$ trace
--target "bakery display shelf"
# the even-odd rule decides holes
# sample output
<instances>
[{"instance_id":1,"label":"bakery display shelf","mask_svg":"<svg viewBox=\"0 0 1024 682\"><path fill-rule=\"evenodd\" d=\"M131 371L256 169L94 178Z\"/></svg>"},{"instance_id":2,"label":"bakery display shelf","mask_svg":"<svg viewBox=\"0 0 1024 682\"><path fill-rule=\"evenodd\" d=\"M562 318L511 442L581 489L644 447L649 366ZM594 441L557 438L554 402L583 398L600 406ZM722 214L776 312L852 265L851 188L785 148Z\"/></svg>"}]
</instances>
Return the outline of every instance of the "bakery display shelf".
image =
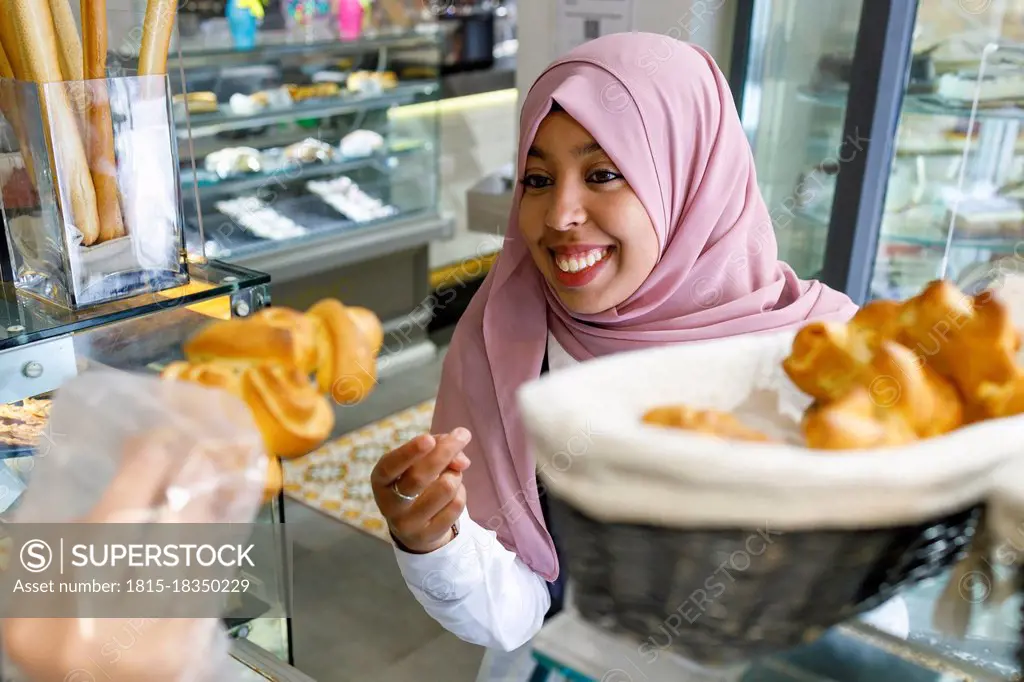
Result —
<instances>
[{"instance_id":1,"label":"bakery display shelf","mask_svg":"<svg viewBox=\"0 0 1024 682\"><path fill-rule=\"evenodd\" d=\"M189 264L191 283L183 287L154 294L144 295L79 311L73 311L57 307L18 291L9 283L0 283L0 351L78 333L113 323L172 309L181 309L228 296L240 290L269 283L269 276L237 265L214 261L203 264Z\"/></svg>"},{"instance_id":2,"label":"bakery display shelf","mask_svg":"<svg viewBox=\"0 0 1024 682\"><path fill-rule=\"evenodd\" d=\"M301 238L277 242L264 242L263 247L233 256L231 261L269 274L275 282L285 282L299 279L410 249L425 247L433 241L450 239L454 232L454 221L430 209L406 212L397 217L372 223L349 224L347 228L324 230Z\"/></svg>"},{"instance_id":3,"label":"bakery display shelf","mask_svg":"<svg viewBox=\"0 0 1024 682\"><path fill-rule=\"evenodd\" d=\"M322 118L429 101L437 96L441 85L435 80L403 82L379 94L349 94L328 98L311 99L288 107L268 108L249 114L236 114L228 106L221 106L217 112L193 114L178 120L177 125L179 138L212 136L231 131L246 130L281 123L288 123L299 120Z\"/></svg>"},{"instance_id":4,"label":"bakery display shelf","mask_svg":"<svg viewBox=\"0 0 1024 682\"><path fill-rule=\"evenodd\" d=\"M908 94L904 97L902 110L904 114L958 118L970 118L972 109L970 102L944 100L932 94ZM805 86L797 88L798 99L818 105L845 111L847 104L846 92L838 90L817 90ZM1024 109L1016 104L989 103L980 105L976 113L976 120L1024 120Z\"/></svg>"},{"instance_id":5,"label":"bakery display shelf","mask_svg":"<svg viewBox=\"0 0 1024 682\"><path fill-rule=\"evenodd\" d=\"M194 177L190 170L182 173L181 184L188 194L195 178L200 200L226 196L234 196L269 187L279 188L283 185L332 176L354 171L367 167L385 170L401 162L402 158L431 150L431 144L422 140L409 140L392 144L388 150L365 156L324 163L311 163L287 166L267 172L242 174L219 179L206 180L211 175L202 169Z\"/></svg>"},{"instance_id":6,"label":"bakery display shelf","mask_svg":"<svg viewBox=\"0 0 1024 682\"><path fill-rule=\"evenodd\" d=\"M887 232L884 228L879 234L879 242L883 244L913 246L934 249L943 249L947 245L944 234L949 224L937 221L933 223L935 228L930 234L924 229L915 234L896 232ZM1015 253L1019 251L1024 240L1024 233L1017 237L1012 235L989 237L980 237L954 234L950 244L950 249L984 249L999 253ZM827 229L829 217L806 210L795 210L794 215L823 229ZM885 213L882 220L883 227L889 220L900 218L898 213Z\"/></svg>"},{"instance_id":7,"label":"bakery display shelf","mask_svg":"<svg viewBox=\"0 0 1024 682\"><path fill-rule=\"evenodd\" d=\"M384 49L404 49L437 48L440 44L440 35L435 32L409 31L366 33L356 39L347 39L336 36L310 36L306 31L258 31L256 45L250 49L239 49L232 44L230 35L215 35L184 38L179 41L180 53L172 48L168 65L170 69L182 68L186 69L207 65L214 60L220 63L238 62L247 64L259 61L274 60L290 56L302 56L315 53L342 55L364 53L368 51Z\"/></svg>"}]
</instances>

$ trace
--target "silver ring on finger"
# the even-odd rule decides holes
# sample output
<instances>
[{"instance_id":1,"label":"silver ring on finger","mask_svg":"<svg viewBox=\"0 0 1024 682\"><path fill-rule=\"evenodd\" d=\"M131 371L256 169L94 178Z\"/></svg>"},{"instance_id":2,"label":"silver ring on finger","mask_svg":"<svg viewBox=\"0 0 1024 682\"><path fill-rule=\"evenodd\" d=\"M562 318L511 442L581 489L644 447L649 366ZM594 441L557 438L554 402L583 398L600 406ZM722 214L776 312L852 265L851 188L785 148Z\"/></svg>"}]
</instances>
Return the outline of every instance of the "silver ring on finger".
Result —
<instances>
[{"instance_id":1,"label":"silver ring on finger","mask_svg":"<svg viewBox=\"0 0 1024 682\"><path fill-rule=\"evenodd\" d=\"M418 494L411 496L405 494L400 491L398 487L398 482L397 480L392 483L391 488L395 495L405 502L410 502L414 501L418 498Z\"/></svg>"}]
</instances>

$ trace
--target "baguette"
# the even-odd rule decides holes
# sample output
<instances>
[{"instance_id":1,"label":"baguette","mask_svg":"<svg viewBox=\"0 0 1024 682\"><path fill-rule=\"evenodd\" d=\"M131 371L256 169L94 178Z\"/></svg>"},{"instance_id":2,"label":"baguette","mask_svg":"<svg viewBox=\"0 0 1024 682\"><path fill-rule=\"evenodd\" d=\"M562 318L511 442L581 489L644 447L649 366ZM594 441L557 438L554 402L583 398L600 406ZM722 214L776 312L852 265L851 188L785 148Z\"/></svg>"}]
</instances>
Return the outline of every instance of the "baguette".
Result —
<instances>
[{"instance_id":1,"label":"baguette","mask_svg":"<svg viewBox=\"0 0 1024 682\"><path fill-rule=\"evenodd\" d=\"M84 42L84 78L89 81L85 86L91 89L92 95L89 99L85 131L88 160L96 193L100 225L99 241L103 242L124 236L126 232L121 207L114 146L113 126L106 80L106 63L108 47L107 32L107 0L82 0L81 8Z\"/></svg>"},{"instance_id":2,"label":"baguette","mask_svg":"<svg viewBox=\"0 0 1024 682\"><path fill-rule=\"evenodd\" d=\"M177 11L178 0L148 0L147 8L143 26L143 33L139 56L138 76L165 75L167 71L167 62L171 38Z\"/></svg>"},{"instance_id":3,"label":"baguette","mask_svg":"<svg viewBox=\"0 0 1024 682\"><path fill-rule=\"evenodd\" d=\"M34 164L32 160L31 151L25 132L18 105L21 100L21 94L18 90L18 85L10 82L0 94L0 112L9 122L18 140L20 153L22 157L26 172L33 187L36 188L36 181ZM0 43L0 78L11 80L16 79L13 66L1 41Z\"/></svg>"},{"instance_id":4,"label":"baguette","mask_svg":"<svg viewBox=\"0 0 1024 682\"><path fill-rule=\"evenodd\" d=\"M30 80L25 70L21 44L15 24L13 14L6 9L0 12L0 43L3 47L15 78L24 81Z\"/></svg>"},{"instance_id":5,"label":"baguette","mask_svg":"<svg viewBox=\"0 0 1024 682\"><path fill-rule=\"evenodd\" d=\"M7 56L2 42L0 42L0 78L9 79L14 79L14 73L10 62Z\"/></svg>"},{"instance_id":6,"label":"baguette","mask_svg":"<svg viewBox=\"0 0 1024 682\"><path fill-rule=\"evenodd\" d=\"M58 42L61 70L65 80L70 81L83 81L83 66L82 43L77 28L75 18L68 0L48 0Z\"/></svg>"},{"instance_id":7,"label":"baguette","mask_svg":"<svg viewBox=\"0 0 1024 682\"><path fill-rule=\"evenodd\" d=\"M61 85L48 89L41 89L41 103L44 119L49 125L50 146L55 170L63 179L60 195L65 213L69 210L75 226L83 236L83 244L87 246L96 242L99 236L99 222L94 188L83 143L79 133L77 117L70 104L66 90ZM13 15L16 36L21 42L24 65L28 79L40 84L63 82L53 20L48 3L41 0L11 0L9 12Z\"/></svg>"}]
</instances>

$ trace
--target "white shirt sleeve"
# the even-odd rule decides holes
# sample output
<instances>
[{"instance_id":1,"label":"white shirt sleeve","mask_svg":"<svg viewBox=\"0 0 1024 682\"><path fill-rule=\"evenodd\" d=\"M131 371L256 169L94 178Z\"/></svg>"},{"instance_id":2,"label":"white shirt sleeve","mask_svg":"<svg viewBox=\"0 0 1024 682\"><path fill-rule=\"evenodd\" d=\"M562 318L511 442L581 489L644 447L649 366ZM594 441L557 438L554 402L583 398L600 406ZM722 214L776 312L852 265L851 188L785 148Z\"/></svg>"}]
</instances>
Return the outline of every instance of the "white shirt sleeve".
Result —
<instances>
[{"instance_id":1,"label":"white shirt sleeve","mask_svg":"<svg viewBox=\"0 0 1024 682\"><path fill-rule=\"evenodd\" d=\"M541 628L551 602L546 581L531 570L513 553L504 548L493 533L476 524L465 510L460 518L458 536L445 546L431 553L420 555L407 553L396 547L395 551L398 564L409 589L430 616L447 630L467 642L504 651L513 651L528 642Z\"/></svg>"}]
</instances>

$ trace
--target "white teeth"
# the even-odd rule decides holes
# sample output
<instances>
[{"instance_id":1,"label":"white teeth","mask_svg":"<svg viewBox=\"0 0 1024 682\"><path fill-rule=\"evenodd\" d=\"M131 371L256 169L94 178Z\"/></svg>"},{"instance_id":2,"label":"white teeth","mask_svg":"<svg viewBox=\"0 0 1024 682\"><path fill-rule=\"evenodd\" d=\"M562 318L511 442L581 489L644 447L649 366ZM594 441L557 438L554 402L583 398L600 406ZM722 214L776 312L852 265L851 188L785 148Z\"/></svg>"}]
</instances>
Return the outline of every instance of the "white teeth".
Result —
<instances>
[{"instance_id":1,"label":"white teeth","mask_svg":"<svg viewBox=\"0 0 1024 682\"><path fill-rule=\"evenodd\" d=\"M607 254L607 248L601 248L592 250L572 257L556 256L555 261L557 266L561 271L566 272L577 273L590 267L601 261Z\"/></svg>"}]
</instances>

